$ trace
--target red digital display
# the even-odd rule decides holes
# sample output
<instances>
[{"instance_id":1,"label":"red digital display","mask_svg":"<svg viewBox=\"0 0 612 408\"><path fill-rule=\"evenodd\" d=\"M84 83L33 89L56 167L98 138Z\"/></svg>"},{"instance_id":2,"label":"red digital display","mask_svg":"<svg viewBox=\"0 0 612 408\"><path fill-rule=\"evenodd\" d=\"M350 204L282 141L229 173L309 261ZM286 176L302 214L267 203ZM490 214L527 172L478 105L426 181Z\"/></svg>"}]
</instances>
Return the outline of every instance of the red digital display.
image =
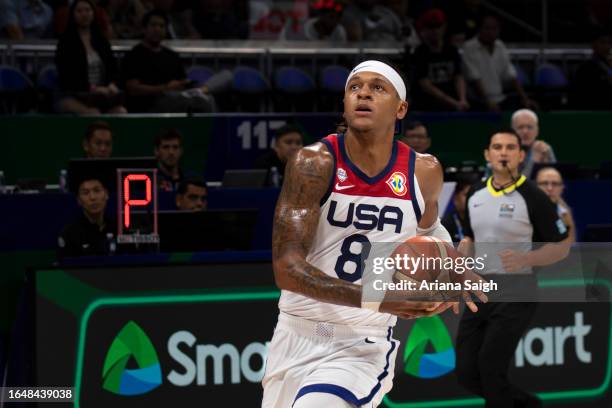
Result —
<instances>
[{"instance_id":1,"label":"red digital display","mask_svg":"<svg viewBox=\"0 0 612 408\"><path fill-rule=\"evenodd\" d=\"M144 174L129 174L124 178L123 183L124 211L124 215L123 219L125 228L129 228L130 224L130 208L133 206L146 206L151 202L152 194L152 185L150 177ZM131 199L130 194L130 182L145 181L145 191L146 189L145 199Z\"/></svg>"}]
</instances>

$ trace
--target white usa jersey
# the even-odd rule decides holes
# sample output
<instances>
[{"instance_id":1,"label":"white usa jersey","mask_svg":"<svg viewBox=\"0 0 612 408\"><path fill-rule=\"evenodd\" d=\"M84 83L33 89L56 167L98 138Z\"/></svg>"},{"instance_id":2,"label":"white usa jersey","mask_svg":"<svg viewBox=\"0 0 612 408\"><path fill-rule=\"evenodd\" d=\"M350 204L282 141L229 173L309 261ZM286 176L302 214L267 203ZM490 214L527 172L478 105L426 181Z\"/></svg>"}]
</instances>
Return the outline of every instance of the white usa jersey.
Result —
<instances>
[{"instance_id":1,"label":"white usa jersey","mask_svg":"<svg viewBox=\"0 0 612 408\"><path fill-rule=\"evenodd\" d=\"M346 153L343 134L332 134L321 140L334 157L334 171L328 191L321 201L320 215L316 233L306 261L330 276L360 285L363 271L359 261L360 251L369 251L370 243L385 242L401 242L416 235L416 229L424 207L424 201L414 174L416 155L412 149L405 144L395 141L389 163L381 173L374 177L369 177L353 164ZM336 305L320 301L283 289L278 308L283 312L310 320L348 325L369 326L394 326L396 321L396 316L363 309Z\"/></svg>"}]
</instances>

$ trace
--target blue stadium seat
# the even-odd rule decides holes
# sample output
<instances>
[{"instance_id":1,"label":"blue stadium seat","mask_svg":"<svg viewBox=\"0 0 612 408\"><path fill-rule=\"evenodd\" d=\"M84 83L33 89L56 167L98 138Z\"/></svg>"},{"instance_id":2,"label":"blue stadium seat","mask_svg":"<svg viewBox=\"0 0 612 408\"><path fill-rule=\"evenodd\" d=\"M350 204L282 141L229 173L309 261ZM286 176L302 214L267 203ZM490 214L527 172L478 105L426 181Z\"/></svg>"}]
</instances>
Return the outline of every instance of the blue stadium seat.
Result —
<instances>
[{"instance_id":1,"label":"blue stadium seat","mask_svg":"<svg viewBox=\"0 0 612 408\"><path fill-rule=\"evenodd\" d=\"M44 67L39 73L37 79L37 84L38 88L49 91L55 91L59 89L58 74L56 66L51 64Z\"/></svg>"},{"instance_id":2,"label":"blue stadium seat","mask_svg":"<svg viewBox=\"0 0 612 408\"><path fill-rule=\"evenodd\" d=\"M249 67L237 67L233 73L233 81L232 86L233 90L241 93L252 94L258 94L265 93L269 88L268 82L259 70Z\"/></svg>"},{"instance_id":3,"label":"blue stadium seat","mask_svg":"<svg viewBox=\"0 0 612 408\"><path fill-rule=\"evenodd\" d=\"M23 111L27 111L32 108L35 100L34 88L30 79L20 71L13 67L4 65L0 67L0 112L4 113L13 114Z\"/></svg>"},{"instance_id":4,"label":"blue stadium seat","mask_svg":"<svg viewBox=\"0 0 612 408\"><path fill-rule=\"evenodd\" d=\"M568 85L568 81L566 76L559 66L552 64L548 63L544 63L539 66L536 71L536 77L535 84L540 87L547 88L563 88Z\"/></svg>"},{"instance_id":5,"label":"blue stadium seat","mask_svg":"<svg viewBox=\"0 0 612 408\"><path fill-rule=\"evenodd\" d=\"M319 78L320 85L323 90L331 92L339 93L343 93L345 88L346 79L350 73L349 69L342 66L336 65L331 65L323 68L320 73Z\"/></svg>"},{"instance_id":6,"label":"blue stadium seat","mask_svg":"<svg viewBox=\"0 0 612 408\"><path fill-rule=\"evenodd\" d=\"M275 88L283 92L293 94L301 94L314 91L315 85L313 78L301 68L286 66L278 69L274 76L274 82Z\"/></svg>"},{"instance_id":7,"label":"blue stadium seat","mask_svg":"<svg viewBox=\"0 0 612 408\"><path fill-rule=\"evenodd\" d=\"M207 67L203 66L196 66L189 67L187 74L188 79L195 82L199 85L205 84L208 79L214 74L213 70Z\"/></svg>"},{"instance_id":8,"label":"blue stadium seat","mask_svg":"<svg viewBox=\"0 0 612 408\"><path fill-rule=\"evenodd\" d=\"M529 75L520 65L516 64L514 64L517 74L517 78L519 82L523 87L530 86L531 84L531 79Z\"/></svg>"},{"instance_id":9,"label":"blue stadium seat","mask_svg":"<svg viewBox=\"0 0 612 408\"><path fill-rule=\"evenodd\" d=\"M6 66L0 66L0 91L5 92L14 92L25 91L29 90L33 88L33 84L27 76L17 69L13 67L4 65Z\"/></svg>"}]
</instances>

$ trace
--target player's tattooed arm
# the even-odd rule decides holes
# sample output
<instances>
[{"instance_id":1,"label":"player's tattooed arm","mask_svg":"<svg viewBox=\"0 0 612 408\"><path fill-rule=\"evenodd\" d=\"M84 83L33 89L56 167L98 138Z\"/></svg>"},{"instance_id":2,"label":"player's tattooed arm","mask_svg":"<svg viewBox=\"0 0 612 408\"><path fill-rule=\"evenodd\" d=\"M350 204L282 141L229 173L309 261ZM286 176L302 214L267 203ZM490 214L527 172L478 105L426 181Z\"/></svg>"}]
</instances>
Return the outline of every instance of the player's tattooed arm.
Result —
<instances>
[{"instance_id":1,"label":"player's tattooed arm","mask_svg":"<svg viewBox=\"0 0 612 408\"><path fill-rule=\"evenodd\" d=\"M329 276L306 261L306 257L310 249L316 232L320 214L320 201L328 190L333 174L333 157L324 144L318 143L301 149L287 165L282 190L275 210L273 232L273 266L276 283L280 288L304 295L325 302L348 306L361 307L361 287L357 285Z\"/></svg>"}]
</instances>

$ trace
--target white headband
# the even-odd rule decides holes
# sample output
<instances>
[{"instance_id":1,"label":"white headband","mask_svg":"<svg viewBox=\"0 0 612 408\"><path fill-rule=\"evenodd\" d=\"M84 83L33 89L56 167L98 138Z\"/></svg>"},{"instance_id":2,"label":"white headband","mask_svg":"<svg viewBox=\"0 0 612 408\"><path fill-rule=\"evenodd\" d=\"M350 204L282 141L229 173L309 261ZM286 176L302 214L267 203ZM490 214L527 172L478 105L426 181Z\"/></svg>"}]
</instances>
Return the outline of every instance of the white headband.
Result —
<instances>
[{"instance_id":1,"label":"white headband","mask_svg":"<svg viewBox=\"0 0 612 408\"><path fill-rule=\"evenodd\" d=\"M398 72L390 66L380 61L374 60L369 60L360 63L350 72L345 85L345 90L348 84L348 83L353 76L360 72L370 72L377 73L385 77L393 86L397 92L401 100L406 100L406 87L404 82Z\"/></svg>"}]
</instances>

